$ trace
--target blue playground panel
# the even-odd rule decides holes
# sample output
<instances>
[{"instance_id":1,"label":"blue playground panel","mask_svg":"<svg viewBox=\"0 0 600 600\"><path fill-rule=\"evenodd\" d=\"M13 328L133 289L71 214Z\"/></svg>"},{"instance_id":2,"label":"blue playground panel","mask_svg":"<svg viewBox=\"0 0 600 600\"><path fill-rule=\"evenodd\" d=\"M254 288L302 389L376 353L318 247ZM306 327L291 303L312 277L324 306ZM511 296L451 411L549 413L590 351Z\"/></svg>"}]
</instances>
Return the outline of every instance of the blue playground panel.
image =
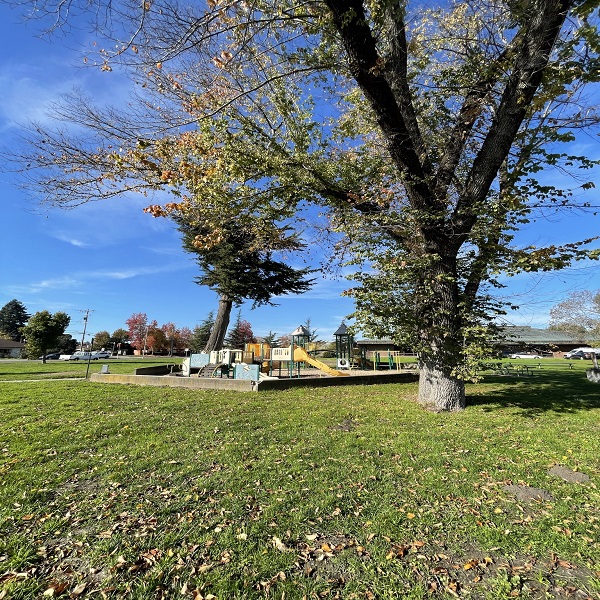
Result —
<instances>
[{"instance_id":1,"label":"blue playground panel","mask_svg":"<svg viewBox=\"0 0 600 600\"><path fill-rule=\"evenodd\" d=\"M234 364L234 379L258 381L260 374L260 365L254 364L250 365L241 363L242 364Z\"/></svg>"},{"instance_id":2,"label":"blue playground panel","mask_svg":"<svg viewBox=\"0 0 600 600\"><path fill-rule=\"evenodd\" d=\"M209 364L210 355L207 353L201 353L197 354L190 354L190 368L201 368Z\"/></svg>"}]
</instances>

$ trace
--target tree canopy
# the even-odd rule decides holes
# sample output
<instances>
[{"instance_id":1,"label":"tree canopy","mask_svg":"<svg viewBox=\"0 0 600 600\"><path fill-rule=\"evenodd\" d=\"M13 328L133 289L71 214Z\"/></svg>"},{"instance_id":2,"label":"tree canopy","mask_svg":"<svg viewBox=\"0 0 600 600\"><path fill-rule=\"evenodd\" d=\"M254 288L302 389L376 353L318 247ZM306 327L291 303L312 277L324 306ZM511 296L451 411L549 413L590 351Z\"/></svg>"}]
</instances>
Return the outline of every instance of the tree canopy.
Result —
<instances>
[{"instance_id":1,"label":"tree canopy","mask_svg":"<svg viewBox=\"0 0 600 600\"><path fill-rule=\"evenodd\" d=\"M0 336L5 336L14 341L18 341L22 338L21 329L28 322L29 316L26 308L23 303L15 299L13 299L3 306L0 310Z\"/></svg>"},{"instance_id":2,"label":"tree canopy","mask_svg":"<svg viewBox=\"0 0 600 600\"><path fill-rule=\"evenodd\" d=\"M570 333L584 338L595 343L600 341L600 290L594 291L584 290L570 293L567 298L553 307L550 312L550 328Z\"/></svg>"},{"instance_id":3,"label":"tree canopy","mask_svg":"<svg viewBox=\"0 0 600 600\"><path fill-rule=\"evenodd\" d=\"M420 354L419 402L434 410L457 410L465 405L464 379L470 376L469 361L485 341L487 321L503 309L492 298L497 273L559 269L578 259L598 256L587 248L592 239L540 247L518 247L513 238L520 225L554 210L591 207L585 193L594 183L583 175L596 164L590 158L560 149L561 143L573 141L576 132L598 126L598 113L585 88L599 79L598 0L461 1L424 6L418 2L358 0L220 2L119 4L98 2L98 14L120 14L118 29L103 28L115 44L102 51L98 63L105 72L117 66L132 70L146 94L125 117L74 94L57 107L57 115L96 135L74 136L64 131L32 127L24 156L37 191L49 200L62 205L110 196L131 189L171 189L180 197L191 187L194 204L205 214L226 214L232 195L222 196L224 181L234 193L239 220L272 219L274 212L297 227L302 214L324 228L343 257L351 254L358 284L348 292L357 301L356 320L367 332L384 333L413 346ZM59 25L73 7L89 11L95 3L35 2L37 15L52 14ZM573 171L572 186L551 185L543 171ZM320 213L302 211L317 205Z\"/></svg>"},{"instance_id":4,"label":"tree canopy","mask_svg":"<svg viewBox=\"0 0 600 600\"><path fill-rule=\"evenodd\" d=\"M25 326L20 329L25 339L25 349L30 359L39 355L43 355L43 362L46 362L46 355L50 349L58 344L59 339L64 333L70 322L70 317L65 313L60 311L53 314L45 310L35 313L29 320Z\"/></svg>"},{"instance_id":5,"label":"tree canopy","mask_svg":"<svg viewBox=\"0 0 600 600\"><path fill-rule=\"evenodd\" d=\"M246 343L255 343L256 339L253 333L251 323L241 318L241 311L238 311L237 316L232 328L228 332L225 340L228 347L234 349L244 349Z\"/></svg>"}]
</instances>

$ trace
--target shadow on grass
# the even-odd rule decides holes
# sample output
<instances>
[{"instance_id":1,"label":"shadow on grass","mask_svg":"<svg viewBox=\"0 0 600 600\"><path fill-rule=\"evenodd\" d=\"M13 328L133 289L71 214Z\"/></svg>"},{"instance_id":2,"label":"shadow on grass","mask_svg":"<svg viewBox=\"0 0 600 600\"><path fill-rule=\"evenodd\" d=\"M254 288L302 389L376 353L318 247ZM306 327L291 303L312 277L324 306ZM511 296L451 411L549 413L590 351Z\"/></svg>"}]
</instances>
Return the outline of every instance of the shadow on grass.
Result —
<instances>
[{"instance_id":1,"label":"shadow on grass","mask_svg":"<svg viewBox=\"0 0 600 600\"><path fill-rule=\"evenodd\" d=\"M534 416L542 412L551 411L559 413L572 413L584 410L600 408L600 384L594 383L587 380L585 372L579 371L548 371L535 372L532 376L519 377L491 375L485 376L482 383L487 384L502 383L502 387L498 389L486 390L480 394L468 396L467 404L471 406L479 406L489 411L508 406L517 407L523 410L525 416Z\"/></svg>"}]
</instances>

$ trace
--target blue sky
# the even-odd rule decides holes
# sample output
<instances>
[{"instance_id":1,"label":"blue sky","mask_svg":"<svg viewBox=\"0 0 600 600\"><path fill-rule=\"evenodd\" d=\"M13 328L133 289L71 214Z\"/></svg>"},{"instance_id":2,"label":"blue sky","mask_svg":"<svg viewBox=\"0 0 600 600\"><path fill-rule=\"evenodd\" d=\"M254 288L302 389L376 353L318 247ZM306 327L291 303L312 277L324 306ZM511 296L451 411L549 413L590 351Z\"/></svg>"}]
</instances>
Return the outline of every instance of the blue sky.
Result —
<instances>
[{"instance_id":1,"label":"blue sky","mask_svg":"<svg viewBox=\"0 0 600 600\"><path fill-rule=\"evenodd\" d=\"M91 203L68 211L43 208L16 186L10 173L0 173L0 201L2 205L2 256L0 260L0 307L14 297L24 303L31 314L41 310L66 311L71 317L70 334L81 340L84 311L90 309L86 340L100 330L112 331L125 325L125 320L133 313L143 312L160 325L169 321L192 328L216 307L216 295L192 282L198 272L191 256L182 251L178 234L166 220L155 219L141 211L148 199L130 197L99 203ZM72 39L58 37L51 41L36 38L37 24L22 22L17 12L0 4L0 145L10 147L15 141L19 123L30 119L44 121L46 106L76 86L88 91L100 102L110 102L127 92L127 82L113 73L108 74L83 66L77 45ZM252 309L249 304L242 307L242 317L250 321L256 335L265 335L271 330L281 335L289 333L309 318L322 339L330 339L344 317L352 311L352 303L339 295L347 285L347 281L319 278L313 289L305 295L278 299L278 306ZM593 262L556 274L520 276L506 280L509 287L502 292L522 307L506 317L509 323L542 327L547 326L549 309L572 291L584 289L600 290L600 267ZM588 215L561 215L527 226L518 237L522 244L564 243L600 234L600 221ZM576 150L597 158L600 154L598 139L586 137L579 140ZM599 193L591 191L590 201Z\"/></svg>"}]
</instances>

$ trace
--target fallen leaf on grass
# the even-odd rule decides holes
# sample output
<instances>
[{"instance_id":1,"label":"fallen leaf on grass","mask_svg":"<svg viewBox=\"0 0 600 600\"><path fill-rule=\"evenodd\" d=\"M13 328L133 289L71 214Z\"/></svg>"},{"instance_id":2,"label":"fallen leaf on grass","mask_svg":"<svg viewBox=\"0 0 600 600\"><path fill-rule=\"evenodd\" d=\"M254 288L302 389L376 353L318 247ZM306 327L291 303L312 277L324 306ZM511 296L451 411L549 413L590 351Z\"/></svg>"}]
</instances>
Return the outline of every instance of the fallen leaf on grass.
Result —
<instances>
[{"instance_id":1,"label":"fallen leaf on grass","mask_svg":"<svg viewBox=\"0 0 600 600\"><path fill-rule=\"evenodd\" d=\"M479 562L477 559L472 559L463 565L463 569L465 570L469 570L477 566L478 566Z\"/></svg>"},{"instance_id":2,"label":"fallen leaf on grass","mask_svg":"<svg viewBox=\"0 0 600 600\"><path fill-rule=\"evenodd\" d=\"M458 582L452 581L451 581L447 584L446 589L446 591L455 597L459 597L458 593L459 587L459 586Z\"/></svg>"},{"instance_id":3,"label":"fallen leaf on grass","mask_svg":"<svg viewBox=\"0 0 600 600\"><path fill-rule=\"evenodd\" d=\"M86 583L82 582L75 587L70 594L70 598L75 598L80 595L85 591L86 587Z\"/></svg>"},{"instance_id":4,"label":"fallen leaf on grass","mask_svg":"<svg viewBox=\"0 0 600 600\"><path fill-rule=\"evenodd\" d=\"M51 583L50 587L43 592L43 596L52 597L58 596L62 594L66 589L68 587L68 583L64 582L59 582L55 583Z\"/></svg>"},{"instance_id":5,"label":"fallen leaf on grass","mask_svg":"<svg viewBox=\"0 0 600 600\"><path fill-rule=\"evenodd\" d=\"M214 564L215 563L207 563L202 565L198 568L198 572L202 574L203 574L209 571L213 568Z\"/></svg>"},{"instance_id":6,"label":"fallen leaf on grass","mask_svg":"<svg viewBox=\"0 0 600 600\"><path fill-rule=\"evenodd\" d=\"M272 539L272 543L275 548L280 551L283 552L287 551L287 546L283 543L281 539L275 536Z\"/></svg>"}]
</instances>

